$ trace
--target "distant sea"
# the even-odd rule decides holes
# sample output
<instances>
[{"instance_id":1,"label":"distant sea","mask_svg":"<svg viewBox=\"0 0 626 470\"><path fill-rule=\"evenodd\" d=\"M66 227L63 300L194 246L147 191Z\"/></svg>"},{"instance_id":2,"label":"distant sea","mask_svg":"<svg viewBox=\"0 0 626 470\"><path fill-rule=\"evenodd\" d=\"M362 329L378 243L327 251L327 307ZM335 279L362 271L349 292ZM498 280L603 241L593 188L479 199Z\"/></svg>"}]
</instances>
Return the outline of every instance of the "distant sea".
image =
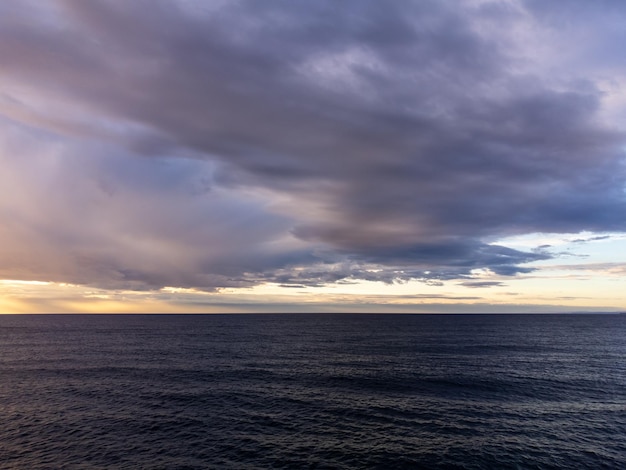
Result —
<instances>
[{"instance_id":1,"label":"distant sea","mask_svg":"<svg viewBox=\"0 0 626 470\"><path fill-rule=\"evenodd\" d=\"M0 316L0 468L7 469L493 469L626 469L626 315L292 315L16 315Z\"/></svg>"}]
</instances>

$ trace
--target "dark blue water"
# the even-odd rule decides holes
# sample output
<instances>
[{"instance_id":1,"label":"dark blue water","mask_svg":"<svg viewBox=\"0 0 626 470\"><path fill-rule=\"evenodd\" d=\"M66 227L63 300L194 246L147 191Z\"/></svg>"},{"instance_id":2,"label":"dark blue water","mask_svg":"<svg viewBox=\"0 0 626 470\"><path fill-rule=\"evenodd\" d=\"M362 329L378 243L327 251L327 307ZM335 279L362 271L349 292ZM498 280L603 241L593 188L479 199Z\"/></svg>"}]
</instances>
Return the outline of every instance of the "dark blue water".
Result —
<instances>
[{"instance_id":1,"label":"dark blue water","mask_svg":"<svg viewBox=\"0 0 626 470\"><path fill-rule=\"evenodd\" d=\"M0 467L15 469L100 469L291 468L301 469L500 468L626 468L626 315L405 316L395 315L53 316L0 316Z\"/></svg>"}]
</instances>

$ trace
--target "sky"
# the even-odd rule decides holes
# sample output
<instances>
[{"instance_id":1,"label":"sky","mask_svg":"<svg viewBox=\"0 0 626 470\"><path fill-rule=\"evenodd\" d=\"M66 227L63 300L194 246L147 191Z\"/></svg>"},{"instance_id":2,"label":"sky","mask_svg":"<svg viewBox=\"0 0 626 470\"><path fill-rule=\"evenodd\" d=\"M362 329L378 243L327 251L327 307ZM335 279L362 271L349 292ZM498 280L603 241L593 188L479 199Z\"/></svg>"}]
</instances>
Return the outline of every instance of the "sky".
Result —
<instances>
[{"instance_id":1,"label":"sky","mask_svg":"<svg viewBox=\"0 0 626 470\"><path fill-rule=\"evenodd\" d=\"M432 0L382 2L377 0L256 1L132 0L8 0L0 2L0 312L394 312L401 313L626 311L626 73L626 3L621 0Z\"/></svg>"}]
</instances>

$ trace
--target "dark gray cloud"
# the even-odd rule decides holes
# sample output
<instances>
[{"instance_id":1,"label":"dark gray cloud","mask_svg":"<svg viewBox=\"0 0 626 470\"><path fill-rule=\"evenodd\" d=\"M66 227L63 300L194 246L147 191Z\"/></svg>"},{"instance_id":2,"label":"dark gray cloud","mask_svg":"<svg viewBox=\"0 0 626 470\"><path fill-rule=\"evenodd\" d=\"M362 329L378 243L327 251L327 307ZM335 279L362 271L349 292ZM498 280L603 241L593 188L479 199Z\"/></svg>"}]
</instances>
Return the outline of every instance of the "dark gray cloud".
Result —
<instances>
[{"instance_id":1,"label":"dark gray cloud","mask_svg":"<svg viewBox=\"0 0 626 470\"><path fill-rule=\"evenodd\" d=\"M610 235L600 235L602 236L597 236L585 238L581 238L575 239L570 242L574 243L586 243L596 241L608 240L612 238Z\"/></svg>"},{"instance_id":2,"label":"dark gray cloud","mask_svg":"<svg viewBox=\"0 0 626 470\"><path fill-rule=\"evenodd\" d=\"M620 103L605 88L604 71L617 67L609 53L605 62L591 61L592 46L555 62L550 51L577 37L574 30L553 25L565 8L541 3L409 1L384 4L376 1L260 2L60 1L50 2L6 2L0 6L0 108L7 130L4 134L5 164L24 193L19 202L2 205L8 228L4 230L3 275L142 289L172 285L205 288L251 285L268 281L297 286L371 280L390 283L416 279L429 283L469 277L474 269L486 269L503 276L531 271L527 263L552 256L545 251L526 253L492 244L500 237L540 231L561 233L625 231L623 132L608 119ZM604 45L612 33L603 31L604 13L585 25L586 34ZM540 45L530 41L528 30L552 40ZM583 13L566 12L570 22L584 22ZM614 3L614 17L626 18L624 10ZM29 256L25 239L37 247Z\"/></svg>"},{"instance_id":3,"label":"dark gray cloud","mask_svg":"<svg viewBox=\"0 0 626 470\"><path fill-rule=\"evenodd\" d=\"M506 286L506 284L502 282L498 281L466 281L468 282L463 282L458 285L460 285L465 287L474 288L482 288L497 287Z\"/></svg>"}]
</instances>

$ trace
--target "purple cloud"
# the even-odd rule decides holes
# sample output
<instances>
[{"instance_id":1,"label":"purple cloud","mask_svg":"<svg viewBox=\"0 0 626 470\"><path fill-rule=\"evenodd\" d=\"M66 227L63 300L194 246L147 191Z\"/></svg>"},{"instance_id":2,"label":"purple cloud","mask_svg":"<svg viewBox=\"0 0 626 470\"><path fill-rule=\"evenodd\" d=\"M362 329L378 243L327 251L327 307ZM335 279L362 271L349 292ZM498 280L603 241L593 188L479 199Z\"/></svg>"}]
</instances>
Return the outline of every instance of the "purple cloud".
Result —
<instances>
[{"instance_id":1,"label":"purple cloud","mask_svg":"<svg viewBox=\"0 0 626 470\"><path fill-rule=\"evenodd\" d=\"M619 94L602 75L625 73L613 47L600 59L591 60L596 51L620 33L602 26L626 15L622 4L611 2L612 16L596 12L587 22L587 14L540 2L402 2L384 6L377 2L238 2L60 1L50 2L11 2L0 5L0 92L2 180L0 274L5 277L51 280L114 288L151 289L169 285L207 289L272 282L297 286L368 280L395 282L416 279L431 282L469 278L473 269L488 269L503 276L531 271L527 263L551 256L546 251L521 252L492 244L500 237L541 231L563 233L625 231L624 134L608 117L620 114ZM577 40L576 31L556 25L561 12L574 24L585 23L586 47L557 61L550 53L568 40ZM539 37L553 38L540 48L526 34L532 27Z\"/></svg>"}]
</instances>

